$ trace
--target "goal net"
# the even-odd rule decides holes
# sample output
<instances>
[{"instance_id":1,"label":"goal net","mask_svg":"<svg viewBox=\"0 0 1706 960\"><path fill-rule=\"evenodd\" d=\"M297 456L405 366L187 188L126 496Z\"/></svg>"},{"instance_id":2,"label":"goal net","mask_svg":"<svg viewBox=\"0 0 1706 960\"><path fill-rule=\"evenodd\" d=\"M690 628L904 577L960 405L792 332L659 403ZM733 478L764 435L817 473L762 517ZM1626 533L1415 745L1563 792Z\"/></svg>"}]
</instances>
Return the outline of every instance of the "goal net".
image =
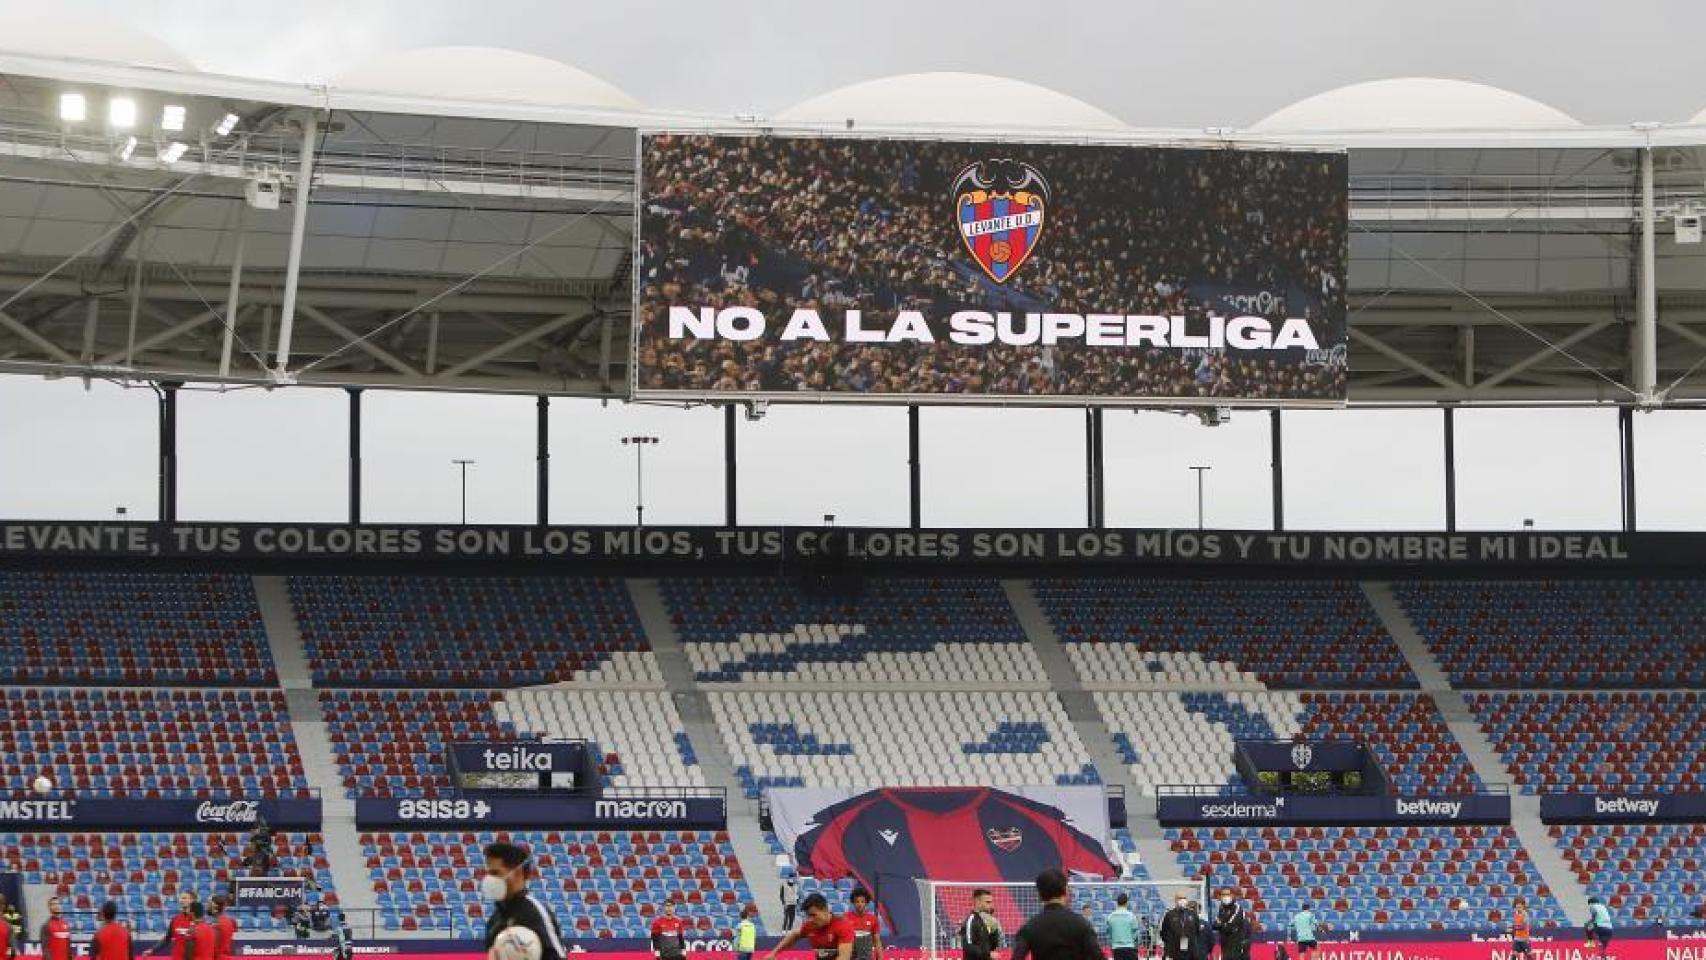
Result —
<instances>
[{"instance_id":1,"label":"goal net","mask_svg":"<svg viewBox=\"0 0 1706 960\"><path fill-rule=\"evenodd\" d=\"M960 953L960 933L970 914L973 892L983 888L993 894L994 914L1002 932L1004 946L1011 948L1011 938L1026 921L1042 909L1033 883L936 881L916 879L923 923L920 946L927 958L954 957ZM1206 878L1173 880L1155 879L1108 881L1073 881L1070 885L1070 908L1085 915L1107 947L1107 915L1114 910L1121 893L1128 897L1128 908L1138 917L1138 948L1142 958L1159 957L1162 952L1158 932L1163 914L1170 909L1176 897L1184 896L1206 910L1209 901Z\"/></svg>"}]
</instances>

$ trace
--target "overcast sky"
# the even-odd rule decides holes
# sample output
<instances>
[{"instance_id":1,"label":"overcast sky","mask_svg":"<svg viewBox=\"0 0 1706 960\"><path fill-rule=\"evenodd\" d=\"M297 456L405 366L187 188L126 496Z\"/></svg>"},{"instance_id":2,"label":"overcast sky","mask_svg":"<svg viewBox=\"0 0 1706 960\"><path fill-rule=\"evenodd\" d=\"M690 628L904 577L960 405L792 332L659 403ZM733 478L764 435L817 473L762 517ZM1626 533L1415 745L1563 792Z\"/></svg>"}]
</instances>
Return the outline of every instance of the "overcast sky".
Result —
<instances>
[{"instance_id":1,"label":"overcast sky","mask_svg":"<svg viewBox=\"0 0 1706 960\"><path fill-rule=\"evenodd\" d=\"M949 3L770 0L467 3L460 0L299 0L288 5L180 0L59 0L55 7L86 16L91 29L115 18L158 36L208 70L292 80L328 80L374 56L411 47L462 44L512 47L579 65L655 107L766 114L843 84L899 72L958 70L1004 74L1065 91L1140 126L1246 125L1295 100L1348 82L1423 74L1490 83L1536 98L1591 124L1686 119L1706 105L1705 3L1486 2L1482 0L1158 3L1145 0ZM181 405L181 517L193 519L343 520L347 455L343 391L285 391L185 392ZM121 504L139 519L154 516L155 400L151 389L0 376L0 516L107 517ZM468 497L471 521L528 523L533 517L533 400L526 398L370 393L365 414L365 520L454 521L460 506L455 457L474 458ZM1616 415L1611 410L1484 410L1459 413L1459 523L1462 528L1614 528L1619 521ZM742 522L813 523L832 512L844 523L906 523L906 417L900 409L775 408L762 423L740 423ZM925 523L1070 525L1084 522L1082 411L927 409L923 414ZM1436 411L1287 413L1286 518L1289 528L1439 528L1444 524L1441 418ZM621 523L633 517L634 459L617 438L638 431L663 438L646 462L648 521L715 522L722 520L721 418L718 412L557 400L553 415L553 520ZM1270 526L1268 415L1242 413L1215 429L1173 414L1120 412L1107 415L1108 516L1112 524L1194 525L1197 512L1192 464L1209 465L1205 517L1211 526ZM1663 412L1637 417L1640 511L1643 529L1706 529L1706 412ZM0 13L18 16L41 1L0 0Z\"/></svg>"}]
</instances>

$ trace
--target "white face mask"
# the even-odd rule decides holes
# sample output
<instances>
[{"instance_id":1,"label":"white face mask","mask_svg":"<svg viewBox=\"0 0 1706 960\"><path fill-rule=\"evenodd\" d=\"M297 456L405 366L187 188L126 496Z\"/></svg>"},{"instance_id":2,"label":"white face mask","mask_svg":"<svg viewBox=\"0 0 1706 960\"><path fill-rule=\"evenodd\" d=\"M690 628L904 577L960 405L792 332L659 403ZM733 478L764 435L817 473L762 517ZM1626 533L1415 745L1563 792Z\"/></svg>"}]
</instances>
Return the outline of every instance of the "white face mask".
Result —
<instances>
[{"instance_id":1,"label":"white face mask","mask_svg":"<svg viewBox=\"0 0 1706 960\"><path fill-rule=\"evenodd\" d=\"M1176 908L1180 909L1184 909L1187 905L1187 901L1183 900L1177 900L1175 904Z\"/></svg>"},{"instance_id":2,"label":"white face mask","mask_svg":"<svg viewBox=\"0 0 1706 960\"><path fill-rule=\"evenodd\" d=\"M523 863L501 875L488 874L480 878L480 892L483 899L489 902L500 902L508 896L507 878L516 871L524 868L529 861L523 861Z\"/></svg>"},{"instance_id":3,"label":"white face mask","mask_svg":"<svg viewBox=\"0 0 1706 960\"><path fill-rule=\"evenodd\" d=\"M1220 902L1224 905L1230 905L1234 902L1232 897L1222 897Z\"/></svg>"}]
</instances>

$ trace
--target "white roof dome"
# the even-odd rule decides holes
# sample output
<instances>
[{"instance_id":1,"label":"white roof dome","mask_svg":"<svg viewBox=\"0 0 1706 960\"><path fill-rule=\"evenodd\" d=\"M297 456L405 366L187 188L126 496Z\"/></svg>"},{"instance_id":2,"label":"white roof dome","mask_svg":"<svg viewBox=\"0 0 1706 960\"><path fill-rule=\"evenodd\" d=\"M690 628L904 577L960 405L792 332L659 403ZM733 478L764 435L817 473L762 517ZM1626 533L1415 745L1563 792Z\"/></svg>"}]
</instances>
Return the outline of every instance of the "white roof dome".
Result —
<instances>
[{"instance_id":1,"label":"white roof dome","mask_svg":"<svg viewBox=\"0 0 1706 960\"><path fill-rule=\"evenodd\" d=\"M195 65L172 47L153 36L129 27L112 17L104 18L97 24L87 19L54 15L50 5L32 5L28 17L13 15L0 16L0 50L34 56L67 58L181 71L196 70Z\"/></svg>"},{"instance_id":2,"label":"white roof dome","mask_svg":"<svg viewBox=\"0 0 1706 960\"><path fill-rule=\"evenodd\" d=\"M1362 131L1416 129L1456 129L1553 128L1580 126L1578 122L1563 112L1528 97L1488 85L1447 79L1413 77L1378 80L1344 86L1303 99L1266 117L1249 128L1254 131Z\"/></svg>"},{"instance_id":3,"label":"white roof dome","mask_svg":"<svg viewBox=\"0 0 1706 960\"><path fill-rule=\"evenodd\" d=\"M935 72L891 76L845 86L784 109L773 119L782 123L844 125L850 118L859 126L959 126L1095 128L1117 129L1125 126L1119 119L1077 98L1037 85L1003 77L969 73Z\"/></svg>"},{"instance_id":4,"label":"white roof dome","mask_svg":"<svg viewBox=\"0 0 1706 960\"><path fill-rule=\"evenodd\" d=\"M627 110L640 109L639 103L617 87L582 70L555 60L509 49L467 46L447 46L416 49L382 57L345 72L332 85L340 90L457 100L518 103L540 106L573 106Z\"/></svg>"}]
</instances>

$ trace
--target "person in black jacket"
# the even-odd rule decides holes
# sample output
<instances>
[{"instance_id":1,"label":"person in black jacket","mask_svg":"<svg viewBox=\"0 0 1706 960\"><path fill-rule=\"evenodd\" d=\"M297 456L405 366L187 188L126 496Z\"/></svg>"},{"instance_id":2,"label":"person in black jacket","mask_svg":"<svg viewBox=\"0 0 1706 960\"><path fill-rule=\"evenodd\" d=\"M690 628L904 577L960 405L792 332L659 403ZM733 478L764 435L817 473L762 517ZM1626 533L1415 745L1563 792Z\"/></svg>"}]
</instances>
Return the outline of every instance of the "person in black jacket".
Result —
<instances>
[{"instance_id":1,"label":"person in black jacket","mask_svg":"<svg viewBox=\"0 0 1706 960\"><path fill-rule=\"evenodd\" d=\"M1068 904L1068 887L1066 875L1060 869L1048 869L1038 875L1035 886L1044 908L1024 924L1015 937L1010 960L1105 960L1096 933L1088 920L1071 910Z\"/></svg>"},{"instance_id":2,"label":"person in black jacket","mask_svg":"<svg viewBox=\"0 0 1706 960\"><path fill-rule=\"evenodd\" d=\"M1161 926L1161 934L1165 960L1200 960L1200 940L1203 930L1203 924L1197 912L1191 908L1189 900L1186 896L1181 895L1176 898L1174 907L1164 915Z\"/></svg>"},{"instance_id":3,"label":"person in black jacket","mask_svg":"<svg viewBox=\"0 0 1706 960\"><path fill-rule=\"evenodd\" d=\"M1220 895L1219 904L1214 923L1214 929L1220 942L1222 960L1250 960L1250 952L1253 933L1249 916L1238 902L1231 890L1223 890Z\"/></svg>"},{"instance_id":4,"label":"person in black jacket","mask_svg":"<svg viewBox=\"0 0 1706 960\"><path fill-rule=\"evenodd\" d=\"M486 863L485 875L480 878L481 896L494 906L485 929L485 950L489 953L499 933L510 926L525 926L538 937L542 947L541 960L564 960L566 952L557 920L548 906L529 892L527 885L527 868L532 858L525 848L506 842L493 842L483 850Z\"/></svg>"},{"instance_id":5,"label":"person in black jacket","mask_svg":"<svg viewBox=\"0 0 1706 960\"><path fill-rule=\"evenodd\" d=\"M1002 946L1002 933L999 922L994 914L994 898L990 890L980 888L972 892L972 911L960 928L960 944L964 960L991 960L994 952Z\"/></svg>"}]
</instances>

